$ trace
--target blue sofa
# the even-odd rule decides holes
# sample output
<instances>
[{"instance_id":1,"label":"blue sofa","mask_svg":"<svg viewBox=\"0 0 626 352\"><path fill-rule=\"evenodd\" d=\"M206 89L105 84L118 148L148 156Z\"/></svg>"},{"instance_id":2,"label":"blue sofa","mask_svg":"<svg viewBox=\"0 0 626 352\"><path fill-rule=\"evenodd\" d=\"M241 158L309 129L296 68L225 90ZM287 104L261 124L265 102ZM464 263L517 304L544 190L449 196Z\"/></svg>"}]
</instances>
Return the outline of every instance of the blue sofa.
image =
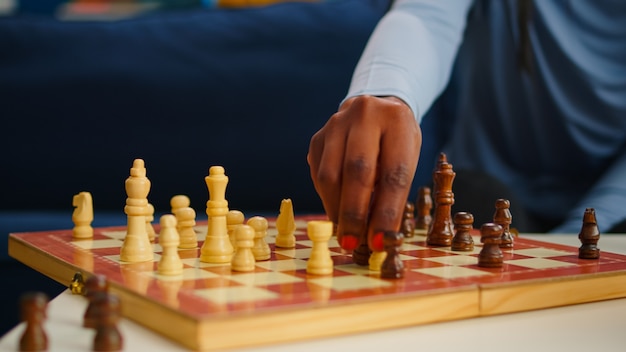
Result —
<instances>
[{"instance_id":1,"label":"blue sofa","mask_svg":"<svg viewBox=\"0 0 626 352\"><path fill-rule=\"evenodd\" d=\"M124 225L125 183L133 158L144 158L152 185L149 197L158 214L168 212L170 196L186 193L201 218L208 195L204 179L210 165L223 165L230 179L227 192L230 207L247 213L276 214L282 198L293 198L296 213L321 212L323 208L312 186L305 158L310 137L325 123L347 91L351 73L374 26L389 6L388 0L345 0L326 2L298 2L236 10L191 9L153 13L127 20L107 22L61 22L46 16L17 15L0 19L0 98L2 162L0 176L0 270L7 289L2 290L0 333L18 323L17 299L25 290L39 290L54 296L65 288L8 257L7 237L10 232L71 228L72 196L81 191L91 191L94 201L94 226ZM426 163L432 163L437 145L424 145ZM415 182L420 185L430 178L430 167L424 167Z\"/></svg>"}]
</instances>

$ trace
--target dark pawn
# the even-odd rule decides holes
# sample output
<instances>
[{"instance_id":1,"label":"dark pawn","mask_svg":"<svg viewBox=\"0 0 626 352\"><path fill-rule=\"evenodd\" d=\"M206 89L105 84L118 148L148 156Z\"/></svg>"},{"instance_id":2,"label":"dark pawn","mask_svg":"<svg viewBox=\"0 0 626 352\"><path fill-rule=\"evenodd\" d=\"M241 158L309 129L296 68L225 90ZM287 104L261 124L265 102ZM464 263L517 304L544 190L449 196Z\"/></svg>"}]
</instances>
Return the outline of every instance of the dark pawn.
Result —
<instances>
[{"instance_id":1,"label":"dark pawn","mask_svg":"<svg viewBox=\"0 0 626 352\"><path fill-rule=\"evenodd\" d=\"M451 249L454 251L472 251L474 248L474 242L470 232L473 228L474 218L472 214L467 212L457 212L454 217L455 234L452 240Z\"/></svg>"},{"instance_id":2,"label":"dark pawn","mask_svg":"<svg viewBox=\"0 0 626 352\"><path fill-rule=\"evenodd\" d=\"M367 241L366 236L361 236L360 239L359 244L352 254L353 262L358 265L363 266L369 266L369 259L372 253L370 249Z\"/></svg>"},{"instance_id":3,"label":"dark pawn","mask_svg":"<svg viewBox=\"0 0 626 352\"><path fill-rule=\"evenodd\" d=\"M510 232L510 226L512 222L512 216L510 210L510 202L505 199L496 199L495 206L496 210L493 218L493 222L499 225L503 228L503 232L500 247L503 248L513 248L513 244L514 242L513 237Z\"/></svg>"},{"instance_id":4,"label":"dark pawn","mask_svg":"<svg viewBox=\"0 0 626 352\"><path fill-rule=\"evenodd\" d=\"M402 245L404 237L402 233L393 231L385 231L383 241L384 249L387 254L386 257L381 266L381 271L380 278L396 279L404 277L404 266L398 255Z\"/></svg>"},{"instance_id":5,"label":"dark pawn","mask_svg":"<svg viewBox=\"0 0 626 352\"><path fill-rule=\"evenodd\" d=\"M46 318L46 313L48 301L48 297L43 293L33 292L23 294L20 300L21 320L26 322L25 330L20 339L20 351L43 351L47 350L48 344L47 336L43 328L43 323Z\"/></svg>"},{"instance_id":6,"label":"dark pawn","mask_svg":"<svg viewBox=\"0 0 626 352\"><path fill-rule=\"evenodd\" d=\"M97 295L94 305L96 305L96 332L93 345L93 351L121 351L123 347L123 338L117 326L121 315L121 306L119 298L115 295L102 292Z\"/></svg>"},{"instance_id":7,"label":"dark pawn","mask_svg":"<svg viewBox=\"0 0 626 352\"><path fill-rule=\"evenodd\" d=\"M422 230L428 230L432 222L432 217L431 213L433 204L431 193L431 189L428 187L420 187L418 191L418 196L416 202L416 209L415 228Z\"/></svg>"},{"instance_id":8,"label":"dark pawn","mask_svg":"<svg viewBox=\"0 0 626 352\"><path fill-rule=\"evenodd\" d=\"M502 228L500 225L492 223L487 223L482 225L480 230L481 236L481 242L483 243L483 247L479 254L478 261L478 266L490 268L498 268L503 266L503 255L500 247L502 232Z\"/></svg>"},{"instance_id":9,"label":"dark pawn","mask_svg":"<svg viewBox=\"0 0 626 352\"><path fill-rule=\"evenodd\" d=\"M582 244L579 250L579 259L598 259L600 256L600 250L597 246L600 237L600 233L597 224L594 208L586 208L583 218L583 224L580 232L578 236Z\"/></svg>"},{"instance_id":10,"label":"dark pawn","mask_svg":"<svg viewBox=\"0 0 626 352\"><path fill-rule=\"evenodd\" d=\"M94 304L94 300L99 293L104 293L108 292L108 283L104 275L94 275L85 280L85 296L88 300L88 305L85 311L83 318L83 326L87 328L95 328Z\"/></svg>"},{"instance_id":11,"label":"dark pawn","mask_svg":"<svg viewBox=\"0 0 626 352\"><path fill-rule=\"evenodd\" d=\"M405 206L402 223L401 231L405 237L414 237L415 221L415 208L413 203L408 200Z\"/></svg>"}]
</instances>

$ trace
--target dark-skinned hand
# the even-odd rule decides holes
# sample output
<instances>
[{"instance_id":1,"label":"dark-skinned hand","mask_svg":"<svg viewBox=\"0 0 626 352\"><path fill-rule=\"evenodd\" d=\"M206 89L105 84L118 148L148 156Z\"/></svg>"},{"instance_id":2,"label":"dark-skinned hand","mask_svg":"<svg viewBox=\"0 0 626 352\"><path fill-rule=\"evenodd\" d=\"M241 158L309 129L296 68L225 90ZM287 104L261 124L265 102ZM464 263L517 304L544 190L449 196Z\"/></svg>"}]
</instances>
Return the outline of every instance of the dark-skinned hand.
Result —
<instances>
[{"instance_id":1,"label":"dark-skinned hand","mask_svg":"<svg viewBox=\"0 0 626 352\"><path fill-rule=\"evenodd\" d=\"M369 247L374 251L383 251L383 232L388 231L399 231L403 212L417 166L422 140L421 130L410 108L400 99L393 97L358 96L346 100L339 109L316 134L312 137L307 158L314 186L321 199L329 220L337 225L337 239L343 250L352 251L357 247L361 236L367 236Z\"/></svg>"}]
</instances>

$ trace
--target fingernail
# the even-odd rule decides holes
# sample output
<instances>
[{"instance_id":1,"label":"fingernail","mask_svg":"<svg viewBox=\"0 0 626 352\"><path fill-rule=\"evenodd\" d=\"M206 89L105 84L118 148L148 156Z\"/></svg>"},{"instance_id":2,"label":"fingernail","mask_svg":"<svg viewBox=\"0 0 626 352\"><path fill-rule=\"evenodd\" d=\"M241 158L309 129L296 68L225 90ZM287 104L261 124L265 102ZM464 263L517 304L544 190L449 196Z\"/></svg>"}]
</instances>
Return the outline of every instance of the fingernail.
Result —
<instances>
[{"instance_id":1,"label":"fingernail","mask_svg":"<svg viewBox=\"0 0 626 352\"><path fill-rule=\"evenodd\" d=\"M342 237L341 242L341 246L344 250L348 250L350 251L355 249L358 245L358 239L356 236L348 234L344 234Z\"/></svg>"},{"instance_id":2,"label":"fingernail","mask_svg":"<svg viewBox=\"0 0 626 352\"><path fill-rule=\"evenodd\" d=\"M371 248L375 251L382 251L384 250L384 246L383 242L384 232L380 231L374 234L372 238L372 244L373 248Z\"/></svg>"}]
</instances>

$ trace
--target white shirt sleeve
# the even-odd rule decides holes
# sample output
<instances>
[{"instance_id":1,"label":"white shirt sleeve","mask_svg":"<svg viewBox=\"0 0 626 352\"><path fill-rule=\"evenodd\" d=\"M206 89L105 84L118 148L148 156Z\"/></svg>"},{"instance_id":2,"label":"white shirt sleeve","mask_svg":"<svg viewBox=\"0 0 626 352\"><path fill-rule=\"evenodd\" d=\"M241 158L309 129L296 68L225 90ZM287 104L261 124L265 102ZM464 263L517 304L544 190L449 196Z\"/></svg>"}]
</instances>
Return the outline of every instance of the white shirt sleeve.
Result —
<instances>
[{"instance_id":1,"label":"white shirt sleeve","mask_svg":"<svg viewBox=\"0 0 626 352\"><path fill-rule=\"evenodd\" d=\"M396 96L406 102L419 122L446 85L449 79L453 63L465 29L467 13L473 0L396 0L389 12L381 19L370 38L354 72L347 98L359 95Z\"/></svg>"}]
</instances>

